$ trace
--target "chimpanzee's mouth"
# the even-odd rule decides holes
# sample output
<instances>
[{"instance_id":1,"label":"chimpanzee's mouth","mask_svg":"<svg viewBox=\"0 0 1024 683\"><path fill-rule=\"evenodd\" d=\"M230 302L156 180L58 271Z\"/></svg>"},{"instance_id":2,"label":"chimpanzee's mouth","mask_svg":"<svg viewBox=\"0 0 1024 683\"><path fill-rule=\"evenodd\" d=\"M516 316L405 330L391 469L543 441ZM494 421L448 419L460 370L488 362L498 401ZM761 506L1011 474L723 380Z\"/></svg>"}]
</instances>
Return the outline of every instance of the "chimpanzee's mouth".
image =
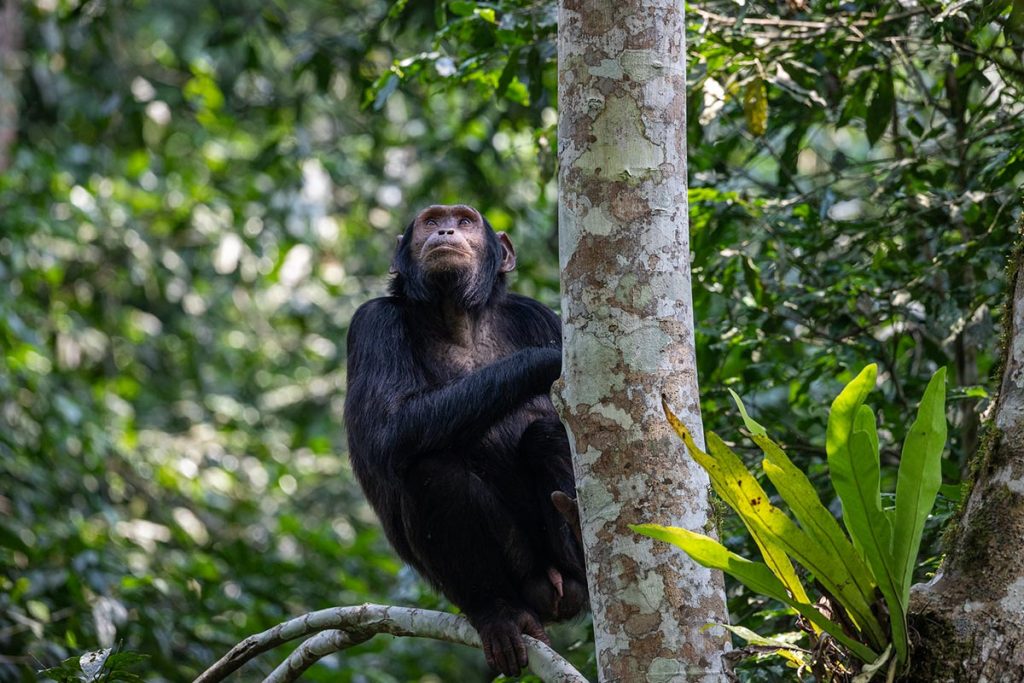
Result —
<instances>
[{"instance_id":1,"label":"chimpanzee's mouth","mask_svg":"<svg viewBox=\"0 0 1024 683\"><path fill-rule=\"evenodd\" d=\"M472 253L463 247L453 243L441 242L430 245L426 253L428 255L442 251L463 254L463 255L472 256Z\"/></svg>"}]
</instances>

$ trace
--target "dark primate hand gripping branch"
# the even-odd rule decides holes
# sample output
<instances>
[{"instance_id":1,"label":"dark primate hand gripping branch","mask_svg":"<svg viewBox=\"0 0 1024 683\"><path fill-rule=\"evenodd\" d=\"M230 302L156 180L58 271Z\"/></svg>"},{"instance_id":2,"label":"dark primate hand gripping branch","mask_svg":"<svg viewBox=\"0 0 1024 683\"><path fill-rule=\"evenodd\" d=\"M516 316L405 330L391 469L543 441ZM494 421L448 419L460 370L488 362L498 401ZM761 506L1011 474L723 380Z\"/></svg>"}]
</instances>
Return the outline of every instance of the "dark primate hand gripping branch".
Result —
<instances>
[{"instance_id":1,"label":"dark primate hand gripping branch","mask_svg":"<svg viewBox=\"0 0 1024 683\"><path fill-rule=\"evenodd\" d=\"M523 633L548 642L542 623L572 618L585 608L587 598L582 549L577 536L552 502L553 493L563 508L566 497L575 495L569 443L548 394L561 369L561 322L553 312L535 300L506 292L505 275L515 267L515 253L509 237L494 230L474 208L461 206L430 206L416 217L400 238L392 268L391 295L364 303L352 318L348 338L348 387L345 410L351 460L357 478L398 554L464 611L480 634L489 666L512 676L527 664Z\"/></svg>"}]
</instances>

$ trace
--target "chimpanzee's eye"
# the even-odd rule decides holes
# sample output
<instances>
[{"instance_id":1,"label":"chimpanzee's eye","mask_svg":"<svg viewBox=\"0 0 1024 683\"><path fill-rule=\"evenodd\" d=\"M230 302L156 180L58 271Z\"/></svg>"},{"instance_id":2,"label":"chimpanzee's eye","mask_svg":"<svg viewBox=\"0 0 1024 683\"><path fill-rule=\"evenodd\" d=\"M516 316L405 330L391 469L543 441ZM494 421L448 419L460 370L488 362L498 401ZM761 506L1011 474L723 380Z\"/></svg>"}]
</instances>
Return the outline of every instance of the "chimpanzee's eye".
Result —
<instances>
[{"instance_id":1,"label":"chimpanzee's eye","mask_svg":"<svg viewBox=\"0 0 1024 683\"><path fill-rule=\"evenodd\" d=\"M469 219L465 218L461 218L459 221L459 225L468 225L472 222Z\"/></svg>"},{"instance_id":2,"label":"chimpanzee's eye","mask_svg":"<svg viewBox=\"0 0 1024 683\"><path fill-rule=\"evenodd\" d=\"M436 220L432 219L427 219L426 221L426 225L435 227L438 225L437 224Z\"/></svg>"}]
</instances>

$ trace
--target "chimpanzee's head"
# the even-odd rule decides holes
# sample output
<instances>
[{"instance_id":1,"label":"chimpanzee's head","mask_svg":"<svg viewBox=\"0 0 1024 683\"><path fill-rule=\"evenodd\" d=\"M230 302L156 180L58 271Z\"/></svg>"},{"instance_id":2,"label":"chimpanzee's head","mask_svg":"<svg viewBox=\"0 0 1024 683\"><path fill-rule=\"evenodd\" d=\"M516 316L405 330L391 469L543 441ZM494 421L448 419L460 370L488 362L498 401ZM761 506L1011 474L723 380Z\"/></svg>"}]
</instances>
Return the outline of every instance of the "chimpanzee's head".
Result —
<instances>
[{"instance_id":1,"label":"chimpanzee's head","mask_svg":"<svg viewBox=\"0 0 1024 683\"><path fill-rule=\"evenodd\" d=\"M420 212L399 239L391 270L395 277L391 285L393 295L420 302L440 301L448 298L467 310L479 308L488 303L494 294L502 292L505 284L505 274L515 267L515 252L511 241L504 232L497 233L476 209L465 205L433 205Z\"/></svg>"}]
</instances>

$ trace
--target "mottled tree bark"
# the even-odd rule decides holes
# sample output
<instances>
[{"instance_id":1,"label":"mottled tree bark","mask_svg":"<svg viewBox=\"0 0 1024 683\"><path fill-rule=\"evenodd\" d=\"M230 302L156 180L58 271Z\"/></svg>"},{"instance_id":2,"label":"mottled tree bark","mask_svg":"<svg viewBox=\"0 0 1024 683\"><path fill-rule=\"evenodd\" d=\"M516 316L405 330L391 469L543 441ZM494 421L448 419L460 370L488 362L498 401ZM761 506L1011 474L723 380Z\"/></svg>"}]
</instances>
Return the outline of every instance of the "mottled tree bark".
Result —
<instances>
[{"instance_id":1,"label":"mottled tree bark","mask_svg":"<svg viewBox=\"0 0 1024 683\"><path fill-rule=\"evenodd\" d=\"M695 359L689 257L685 130L685 52L683 4L674 0L561 0L559 10L559 68L560 254L565 357L559 407L572 441L594 619L598 664L601 681L719 681L723 679L721 655L727 646L723 628L703 630L707 623L727 621L722 575L697 566L678 550L636 535L626 525L649 522L709 530L708 477L685 453L661 414L662 393L698 439L702 441Z\"/></svg>"},{"instance_id":2,"label":"mottled tree bark","mask_svg":"<svg viewBox=\"0 0 1024 683\"><path fill-rule=\"evenodd\" d=\"M21 32L19 0L0 0L0 172L6 170L10 163L10 151L16 136L18 111L17 102L17 86L21 69L20 62Z\"/></svg>"},{"instance_id":3,"label":"mottled tree bark","mask_svg":"<svg viewBox=\"0 0 1024 683\"><path fill-rule=\"evenodd\" d=\"M1008 317L1004 366L991 429L973 464L974 483L941 569L930 584L915 587L910 616L915 643L909 680L935 682L1024 681L1024 278L1021 273L1024 253L1018 250L1013 266L1012 299L1005 312Z\"/></svg>"}]
</instances>

